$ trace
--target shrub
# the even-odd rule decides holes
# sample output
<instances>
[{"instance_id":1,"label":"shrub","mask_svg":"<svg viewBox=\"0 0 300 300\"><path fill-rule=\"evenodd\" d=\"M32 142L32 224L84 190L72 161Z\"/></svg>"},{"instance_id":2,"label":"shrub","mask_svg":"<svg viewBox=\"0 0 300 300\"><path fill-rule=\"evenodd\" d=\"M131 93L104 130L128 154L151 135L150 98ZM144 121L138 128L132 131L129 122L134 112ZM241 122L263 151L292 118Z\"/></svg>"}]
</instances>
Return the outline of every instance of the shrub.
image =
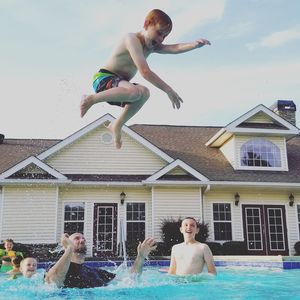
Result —
<instances>
[{"instance_id":1,"label":"shrub","mask_svg":"<svg viewBox=\"0 0 300 300\"><path fill-rule=\"evenodd\" d=\"M209 247L212 252L213 255L222 255L223 253L222 244L217 242L206 242L206 243Z\"/></svg>"},{"instance_id":2,"label":"shrub","mask_svg":"<svg viewBox=\"0 0 300 300\"><path fill-rule=\"evenodd\" d=\"M161 237L164 244L164 248L166 252L165 256L166 255L170 255L171 249L173 245L183 242L183 236L179 229L181 225L183 218L178 218L177 220L173 218L167 218L162 220L161 227ZM204 242L207 240L208 236L208 224L204 223L199 223L199 232L196 236L195 238L200 242Z\"/></svg>"},{"instance_id":3,"label":"shrub","mask_svg":"<svg viewBox=\"0 0 300 300\"><path fill-rule=\"evenodd\" d=\"M300 256L300 241L299 241L295 243L294 248L296 253L294 254L298 256L299 254Z\"/></svg>"},{"instance_id":4,"label":"shrub","mask_svg":"<svg viewBox=\"0 0 300 300\"><path fill-rule=\"evenodd\" d=\"M246 255L247 253L246 243L243 241L227 241L229 242L224 242L222 246L224 256L225 255Z\"/></svg>"}]
</instances>

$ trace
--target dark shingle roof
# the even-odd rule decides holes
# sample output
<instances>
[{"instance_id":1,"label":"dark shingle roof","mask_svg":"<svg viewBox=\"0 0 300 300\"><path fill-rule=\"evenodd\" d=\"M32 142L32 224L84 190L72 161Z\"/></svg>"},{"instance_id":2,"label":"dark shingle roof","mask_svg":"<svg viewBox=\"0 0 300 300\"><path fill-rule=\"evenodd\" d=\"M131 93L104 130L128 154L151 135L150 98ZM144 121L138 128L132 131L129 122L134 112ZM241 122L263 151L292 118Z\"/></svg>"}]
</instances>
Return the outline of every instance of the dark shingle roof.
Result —
<instances>
[{"instance_id":1,"label":"dark shingle roof","mask_svg":"<svg viewBox=\"0 0 300 300\"><path fill-rule=\"evenodd\" d=\"M258 171L234 170L233 168L219 149L205 146L205 143L217 132L222 128L220 127L204 127L182 126L143 125L138 124L129 127L175 159L180 159L191 166L199 172L213 181L228 181L261 182L300 182L300 135L288 141L287 146L289 171Z\"/></svg>"},{"instance_id":2,"label":"dark shingle roof","mask_svg":"<svg viewBox=\"0 0 300 300\"><path fill-rule=\"evenodd\" d=\"M13 166L31 156L35 156L39 154L60 141L61 140L53 140L31 139L4 139L3 143L0 146L0 173L2 173Z\"/></svg>"},{"instance_id":3,"label":"dark shingle roof","mask_svg":"<svg viewBox=\"0 0 300 300\"><path fill-rule=\"evenodd\" d=\"M159 125L144 125L139 124L130 126L130 128L166 153L174 159L180 159L208 178L213 181L232 181L255 182L278 182L295 183L300 182L300 136L295 137L287 142L288 161L289 171L258 171L234 170L230 164L219 149L205 146L206 142L222 128L220 127L175 126ZM0 143L0 174L4 171L32 155L37 155L59 142L61 140L23 139L5 139L2 145ZM75 180L93 180L133 181L145 179L145 176L134 176L128 177L121 175L116 177L112 176L108 178L100 174L95 177L95 175L88 175L84 178L78 178L83 175L68 175L69 178Z\"/></svg>"}]
</instances>

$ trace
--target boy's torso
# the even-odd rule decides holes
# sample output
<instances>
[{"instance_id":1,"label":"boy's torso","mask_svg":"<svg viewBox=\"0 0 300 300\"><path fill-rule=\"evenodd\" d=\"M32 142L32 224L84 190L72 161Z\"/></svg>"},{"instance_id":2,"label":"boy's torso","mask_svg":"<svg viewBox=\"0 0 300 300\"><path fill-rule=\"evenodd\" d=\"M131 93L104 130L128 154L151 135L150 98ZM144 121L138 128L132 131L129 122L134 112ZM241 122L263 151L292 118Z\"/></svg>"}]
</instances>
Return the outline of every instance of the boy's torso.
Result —
<instances>
[{"instance_id":1,"label":"boy's torso","mask_svg":"<svg viewBox=\"0 0 300 300\"><path fill-rule=\"evenodd\" d=\"M201 243L189 244L188 245L183 243L180 244L175 246L174 247L174 254L176 262L176 274L179 275L194 274L198 274L202 272L204 265L204 258L203 247Z\"/></svg>"},{"instance_id":2,"label":"boy's torso","mask_svg":"<svg viewBox=\"0 0 300 300\"><path fill-rule=\"evenodd\" d=\"M137 71L137 68L127 48L125 40L127 36L125 36L117 46L114 50L112 54L107 63L102 67L124 78L129 81L130 80L134 77ZM145 59L150 55L152 51L149 50L144 47L143 46L139 39L138 41L143 49L143 55ZM138 37L137 33L134 34Z\"/></svg>"}]
</instances>

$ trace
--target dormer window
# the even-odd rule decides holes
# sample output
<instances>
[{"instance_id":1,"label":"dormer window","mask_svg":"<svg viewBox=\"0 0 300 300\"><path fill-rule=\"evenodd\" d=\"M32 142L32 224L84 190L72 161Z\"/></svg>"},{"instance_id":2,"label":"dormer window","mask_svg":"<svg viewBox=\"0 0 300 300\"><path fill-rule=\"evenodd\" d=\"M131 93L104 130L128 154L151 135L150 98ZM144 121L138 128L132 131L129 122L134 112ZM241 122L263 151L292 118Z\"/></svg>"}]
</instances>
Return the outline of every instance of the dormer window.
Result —
<instances>
[{"instance_id":1,"label":"dormer window","mask_svg":"<svg viewBox=\"0 0 300 300\"><path fill-rule=\"evenodd\" d=\"M240 163L241 167L248 167L271 168L282 168L281 157L281 153L279 147L273 143L265 139L261 138L255 138L248 141L241 146L240 151Z\"/></svg>"}]
</instances>

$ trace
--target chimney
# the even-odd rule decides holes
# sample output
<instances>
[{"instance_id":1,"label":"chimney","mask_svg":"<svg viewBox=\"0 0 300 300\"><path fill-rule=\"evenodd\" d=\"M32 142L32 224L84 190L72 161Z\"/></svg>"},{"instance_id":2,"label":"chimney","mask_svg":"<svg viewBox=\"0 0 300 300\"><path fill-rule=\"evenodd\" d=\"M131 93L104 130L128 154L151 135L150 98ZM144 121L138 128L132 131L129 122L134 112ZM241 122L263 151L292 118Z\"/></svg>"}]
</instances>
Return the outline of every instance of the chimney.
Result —
<instances>
[{"instance_id":1,"label":"chimney","mask_svg":"<svg viewBox=\"0 0 300 300\"><path fill-rule=\"evenodd\" d=\"M291 100L277 100L270 108L270 109L284 119L289 122L293 125L296 126L296 107L295 103Z\"/></svg>"},{"instance_id":2,"label":"chimney","mask_svg":"<svg viewBox=\"0 0 300 300\"><path fill-rule=\"evenodd\" d=\"M0 144L4 144L3 143L5 136L2 134L0 134Z\"/></svg>"}]
</instances>

